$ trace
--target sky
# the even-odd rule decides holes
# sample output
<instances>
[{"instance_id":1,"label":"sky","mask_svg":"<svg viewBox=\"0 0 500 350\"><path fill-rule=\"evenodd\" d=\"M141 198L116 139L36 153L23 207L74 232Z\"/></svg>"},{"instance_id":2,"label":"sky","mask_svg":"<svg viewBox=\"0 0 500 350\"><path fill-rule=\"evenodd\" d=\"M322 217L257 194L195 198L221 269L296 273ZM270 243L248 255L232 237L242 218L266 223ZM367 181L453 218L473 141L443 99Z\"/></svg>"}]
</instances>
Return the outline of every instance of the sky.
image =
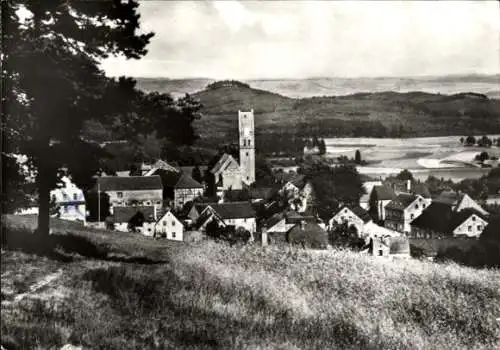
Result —
<instances>
[{"instance_id":1,"label":"sky","mask_svg":"<svg viewBox=\"0 0 500 350\"><path fill-rule=\"evenodd\" d=\"M240 1L233 0L217 1L140 1L140 7L142 29L156 33L148 48L148 54L140 60L126 60L122 58L111 58L102 62L102 67L109 76L125 75L139 77L189 78L202 77L217 79L264 79L330 77L429 76L455 74L500 74L500 2L496 1Z\"/></svg>"}]
</instances>

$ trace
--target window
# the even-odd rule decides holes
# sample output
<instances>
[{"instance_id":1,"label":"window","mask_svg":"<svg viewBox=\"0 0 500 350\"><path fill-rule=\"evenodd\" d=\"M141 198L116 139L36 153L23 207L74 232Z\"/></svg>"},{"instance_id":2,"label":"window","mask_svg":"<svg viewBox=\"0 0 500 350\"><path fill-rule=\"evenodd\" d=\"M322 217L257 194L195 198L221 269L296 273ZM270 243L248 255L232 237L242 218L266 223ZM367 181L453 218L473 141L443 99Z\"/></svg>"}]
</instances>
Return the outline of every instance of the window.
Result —
<instances>
[{"instance_id":1,"label":"window","mask_svg":"<svg viewBox=\"0 0 500 350\"><path fill-rule=\"evenodd\" d=\"M411 220L415 219L414 218L414 214L411 214L410 217Z\"/></svg>"},{"instance_id":2,"label":"window","mask_svg":"<svg viewBox=\"0 0 500 350\"><path fill-rule=\"evenodd\" d=\"M171 222L172 226L175 226L175 221L173 221Z\"/></svg>"},{"instance_id":3,"label":"window","mask_svg":"<svg viewBox=\"0 0 500 350\"><path fill-rule=\"evenodd\" d=\"M476 221L476 217L474 216L472 216L472 221Z\"/></svg>"},{"instance_id":4,"label":"window","mask_svg":"<svg viewBox=\"0 0 500 350\"><path fill-rule=\"evenodd\" d=\"M482 229L482 225L478 225L477 228L478 231L481 231Z\"/></svg>"},{"instance_id":5,"label":"window","mask_svg":"<svg viewBox=\"0 0 500 350\"><path fill-rule=\"evenodd\" d=\"M66 214L69 210L68 206L64 206L64 211Z\"/></svg>"},{"instance_id":6,"label":"window","mask_svg":"<svg viewBox=\"0 0 500 350\"><path fill-rule=\"evenodd\" d=\"M77 200L77 195L75 192L73 195L73 200L77 201L75 200Z\"/></svg>"},{"instance_id":7,"label":"window","mask_svg":"<svg viewBox=\"0 0 500 350\"><path fill-rule=\"evenodd\" d=\"M56 200L56 196L54 193L51 197L51 199L54 203Z\"/></svg>"},{"instance_id":8,"label":"window","mask_svg":"<svg viewBox=\"0 0 500 350\"><path fill-rule=\"evenodd\" d=\"M248 140L248 146L251 146L251 140Z\"/></svg>"},{"instance_id":9,"label":"window","mask_svg":"<svg viewBox=\"0 0 500 350\"><path fill-rule=\"evenodd\" d=\"M419 205L417 204L415 204L415 209L419 209Z\"/></svg>"},{"instance_id":10,"label":"window","mask_svg":"<svg viewBox=\"0 0 500 350\"><path fill-rule=\"evenodd\" d=\"M167 222L165 221L163 221L163 226L166 226L167 224Z\"/></svg>"},{"instance_id":11,"label":"window","mask_svg":"<svg viewBox=\"0 0 500 350\"><path fill-rule=\"evenodd\" d=\"M471 232L472 230L472 226L468 226L468 231Z\"/></svg>"},{"instance_id":12,"label":"window","mask_svg":"<svg viewBox=\"0 0 500 350\"><path fill-rule=\"evenodd\" d=\"M117 197L119 198L123 198L123 192L117 192Z\"/></svg>"},{"instance_id":13,"label":"window","mask_svg":"<svg viewBox=\"0 0 500 350\"><path fill-rule=\"evenodd\" d=\"M249 156L249 154L250 153L246 152L246 156Z\"/></svg>"},{"instance_id":14,"label":"window","mask_svg":"<svg viewBox=\"0 0 500 350\"><path fill-rule=\"evenodd\" d=\"M383 256L383 251L381 248L378 252L379 257L380 256Z\"/></svg>"},{"instance_id":15,"label":"window","mask_svg":"<svg viewBox=\"0 0 500 350\"><path fill-rule=\"evenodd\" d=\"M172 232L172 238L176 238L176 232Z\"/></svg>"},{"instance_id":16,"label":"window","mask_svg":"<svg viewBox=\"0 0 500 350\"><path fill-rule=\"evenodd\" d=\"M425 209L426 208L426 204L424 204L421 206Z\"/></svg>"}]
</instances>

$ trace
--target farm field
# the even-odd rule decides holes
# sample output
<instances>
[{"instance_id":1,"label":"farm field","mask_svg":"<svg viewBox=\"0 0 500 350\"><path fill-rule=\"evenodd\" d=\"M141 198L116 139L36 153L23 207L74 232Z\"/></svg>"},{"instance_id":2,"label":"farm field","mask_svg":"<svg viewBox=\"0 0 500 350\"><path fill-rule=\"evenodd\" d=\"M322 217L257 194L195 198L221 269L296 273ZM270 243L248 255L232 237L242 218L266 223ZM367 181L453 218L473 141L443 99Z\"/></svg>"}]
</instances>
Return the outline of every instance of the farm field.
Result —
<instances>
[{"instance_id":1,"label":"farm field","mask_svg":"<svg viewBox=\"0 0 500 350\"><path fill-rule=\"evenodd\" d=\"M2 274L2 298L1 342L6 349L37 348L58 348L67 343L95 349L138 349L170 348L183 349L238 348L261 349L315 349L338 348L389 349L488 349L500 347L497 318L500 313L500 272L496 270L476 270L451 264L440 265L416 260L390 262L342 250L318 251L252 246L230 246L210 241L188 244L157 241L127 233L74 231L54 220L51 238L58 247L57 254L37 255L29 250L30 234L23 230L12 232L1 252ZM28 227L23 218L6 217L9 227Z\"/></svg>"},{"instance_id":2,"label":"farm field","mask_svg":"<svg viewBox=\"0 0 500 350\"><path fill-rule=\"evenodd\" d=\"M355 151L359 149L363 159L372 163L371 165L358 167L359 172L364 174L383 177L397 173L403 169L409 169L419 179L424 180L430 175L458 181L465 178L479 178L490 170L473 167L468 163L472 162L476 154L485 151L494 156L500 157L500 149L496 147L489 148L465 147L460 144L460 136L446 136L444 137L402 138L332 138L326 139L327 151L327 156L336 157L343 155L351 158L355 156ZM489 135L490 138L498 138L500 135Z\"/></svg>"}]
</instances>

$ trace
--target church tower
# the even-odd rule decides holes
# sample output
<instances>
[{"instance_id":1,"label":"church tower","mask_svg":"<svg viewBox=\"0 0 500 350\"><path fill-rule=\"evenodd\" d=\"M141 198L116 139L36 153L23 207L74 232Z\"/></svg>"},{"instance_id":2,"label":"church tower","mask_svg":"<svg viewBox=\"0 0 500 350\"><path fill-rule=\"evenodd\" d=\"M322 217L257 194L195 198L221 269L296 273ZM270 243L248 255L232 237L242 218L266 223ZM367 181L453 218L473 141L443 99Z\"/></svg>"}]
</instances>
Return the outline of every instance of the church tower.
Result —
<instances>
[{"instance_id":1,"label":"church tower","mask_svg":"<svg viewBox=\"0 0 500 350\"><path fill-rule=\"evenodd\" d=\"M239 127L239 139L240 161L240 165L243 183L250 184L255 183L255 149L254 126L254 112L253 109L249 112L238 111Z\"/></svg>"}]
</instances>

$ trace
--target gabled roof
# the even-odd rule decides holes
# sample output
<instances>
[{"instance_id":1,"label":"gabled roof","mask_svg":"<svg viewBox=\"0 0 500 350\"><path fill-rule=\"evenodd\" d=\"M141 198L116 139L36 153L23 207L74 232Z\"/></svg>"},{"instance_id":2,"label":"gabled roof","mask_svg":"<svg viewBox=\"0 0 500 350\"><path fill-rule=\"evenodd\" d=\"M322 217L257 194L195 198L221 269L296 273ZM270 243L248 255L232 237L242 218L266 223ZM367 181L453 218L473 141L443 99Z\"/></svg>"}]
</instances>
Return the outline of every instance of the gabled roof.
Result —
<instances>
[{"instance_id":1,"label":"gabled roof","mask_svg":"<svg viewBox=\"0 0 500 350\"><path fill-rule=\"evenodd\" d=\"M344 205L338 210L337 211L335 214L336 215L342 211L345 208L349 209L352 212L359 218L364 222L366 223L372 220L371 219L371 218L367 211L362 208L359 206L352 206Z\"/></svg>"},{"instance_id":2,"label":"gabled roof","mask_svg":"<svg viewBox=\"0 0 500 350\"><path fill-rule=\"evenodd\" d=\"M402 193L397 196L397 197L387 204L386 209L389 209L402 211L405 209L418 198L418 196L412 194Z\"/></svg>"},{"instance_id":3,"label":"gabled roof","mask_svg":"<svg viewBox=\"0 0 500 350\"><path fill-rule=\"evenodd\" d=\"M287 242L294 244L303 244L310 247L317 248L325 248L328 244L328 239L327 232L316 223L312 222L306 222L303 224L299 223L293 226L287 233Z\"/></svg>"},{"instance_id":4,"label":"gabled roof","mask_svg":"<svg viewBox=\"0 0 500 350\"><path fill-rule=\"evenodd\" d=\"M178 170L173 171L161 169L155 169L154 174L160 176L164 188L202 188L204 187L190 176Z\"/></svg>"},{"instance_id":5,"label":"gabled roof","mask_svg":"<svg viewBox=\"0 0 500 350\"><path fill-rule=\"evenodd\" d=\"M144 220L149 221L152 217L154 221L154 206L115 206L113 210L113 221L116 223L122 223L129 222L135 215L140 213L144 216Z\"/></svg>"},{"instance_id":6,"label":"gabled roof","mask_svg":"<svg viewBox=\"0 0 500 350\"><path fill-rule=\"evenodd\" d=\"M262 199L260 198L267 200L271 198L276 194L278 190L276 188L270 187L260 187L258 188L254 188L250 189L250 198L255 199Z\"/></svg>"},{"instance_id":7,"label":"gabled roof","mask_svg":"<svg viewBox=\"0 0 500 350\"><path fill-rule=\"evenodd\" d=\"M391 200L396 198L396 194L395 193L391 187L382 185L383 186L374 186L373 190L375 193L377 200Z\"/></svg>"},{"instance_id":8,"label":"gabled roof","mask_svg":"<svg viewBox=\"0 0 500 350\"><path fill-rule=\"evenodd\" d=\"M255 218L255 212L250 203L246 202L228 202L230 203L211 204L207 205L210 207L224 220L228 219L251 218Z\"/></svg>"},{"instance_id":9,"label":"gabled roof","mask_svg":"<svg viewBox=\"0 0 500 350\"><path fill-rule=\"evenodd\" d=\"M128 177L108 176L106 177L101 177L97 178L97 185L93 188L103 191L123 191L146 190L159 190L163 189L161 177L157 176L130 176Z\"/></svg>"},{"instance_id":10,"label":"gabled roof","mask_svg":"<svg viewBox=\"0 0 500 350\"><path fill-rule=\"evenodd\" d=\"M217 174L224 170L228 165L228 164L232 163L239 167L239 165L237 161L230 155L226 153L225 152L210 171L211 173L216 174Z\"/></svg>"},{"instance_id":11,"label":"gabled roof","mask_svg":"<svg viewBox=\"0 0 500 350\"><path fill-rule=\"evenodd\" d=\"M283 213L277 213L273 215L264 222L264 224L267 228L271 228L272 227L281 221L285 219L285 214Z\"/></svg>"},{"instance_id":12,"label":"gabled roof","mask_svg":"<svg viewBox=\"0 0 500 350\"><path fill-rule=\"evenodd\" d=\"M413 221L412 221L411 225L415 227L426 229L442 233L450 233L466 220L473 215L475 215L485 220L485 217L478 211L472 208L467 208L457 212L453 211L451 205L439 202L433 202L428 208L424 210L422 214Z\"/></svg>"},{"instance_id":13,"label":"gabled roof","mask_svg":"<svg viewBox=\"0 0 500 350\"><path fill-rule=\"evenodd\" d=\"M289 182L295 186L300 189L301 188L306 184L306 180L305 175L301 174L297 174L299 175L296 175L287 182Z\"/></svg>"},{"instance_id":14,"label":"gabled roof","mask_svg":"<svg viewBox=\"0 0 500 350\"><path fill-rule=\"evenodd\" d=\"M465 195L465 194L453 191L443 191L433 202L437 202L450 205L456 205L462 200Z\"/></svg>"},{"instance_id":15,"label":"gabled roof","mask_svg":"<svg viewBox=\"0 0 500 350\"><path fill-rule=\"evenodd\" d=\"M415 183L412 187L412 188L411 192L418 195L422 196L424 198L431 198L431 194L426 184L422 183Z\"/></svg>"}]
</instances>

